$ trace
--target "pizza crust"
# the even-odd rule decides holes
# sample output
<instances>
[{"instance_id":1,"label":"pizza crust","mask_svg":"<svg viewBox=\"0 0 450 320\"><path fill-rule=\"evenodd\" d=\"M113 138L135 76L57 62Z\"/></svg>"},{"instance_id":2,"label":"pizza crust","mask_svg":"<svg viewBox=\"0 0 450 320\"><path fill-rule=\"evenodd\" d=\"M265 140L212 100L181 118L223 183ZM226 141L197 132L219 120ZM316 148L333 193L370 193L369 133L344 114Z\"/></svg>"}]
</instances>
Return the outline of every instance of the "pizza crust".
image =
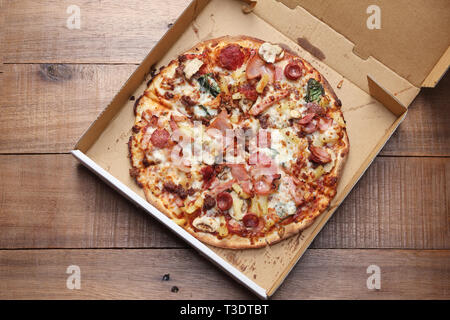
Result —
<instances>
[{"instance_id":1,"label":"pizza crust","mask_svg":"<svg viewBox=\"0 0 450 320\"><path fill-rule=\"evenodd\" d=\"M277 243L292 236L309 227L315 220L320 215L327 210L331 201L334 197L328 197L326 205L322 205L319 210L316 210L302 220L298 222L287 224L282 227L283 231L279 232L275 230L263 237L251 240L245 237L241 237L234 234L225 238L219 239L216 235L205 232L199 232L195 230L189 225L181 226L188 232L199 240L209 245L231 249L240 249L259 248ZM207 40L196 45L185 52L199 51L210 44L217 43L225 44L243 41L250 41L260 44L265 42L262 40L247 36L223 36L223 37ZM349 150L349 139L344 126L342 141L345 145L340 149L336 159L335 166L329 174L336 177L339 182L346 161ZM147 188L139 183L144 190L147 201L171 219L178 218L173 212L165 207L163 201L156 196ZM163 105L171 104L170 102L161 97L149 96L152 88L158 80L168 69L163 69L149 81L149 85L144 94L150 98L157 100ZM327 94L333 98L340 108L341 103L331 86L322 74L318 73L321 78L320 82ZM284 50L291 56L298 57L293 51L283 46ZM311 66L309 62L299 57L303 63L314 70L318 71ZM135 114L139 115L139 102L137 101L135 108ZM135 168L133 164L133 154L131 148L129 148L132 164L132 168ZM174 61L167 65L170 66Z\"/></svg>"}]
</instances>

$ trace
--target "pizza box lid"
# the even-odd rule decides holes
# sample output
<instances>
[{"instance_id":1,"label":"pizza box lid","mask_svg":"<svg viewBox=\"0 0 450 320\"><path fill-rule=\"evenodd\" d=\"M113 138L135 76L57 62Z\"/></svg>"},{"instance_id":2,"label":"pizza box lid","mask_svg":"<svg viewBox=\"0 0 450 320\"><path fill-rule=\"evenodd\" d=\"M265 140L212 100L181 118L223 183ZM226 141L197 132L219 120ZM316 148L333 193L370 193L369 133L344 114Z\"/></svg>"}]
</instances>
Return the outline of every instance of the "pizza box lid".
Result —
<instances>
[{"instance_id":1,"label":"pizza box lid","mask_svg":"<svg viewBox=\"0 0 450 320\"><path fill-rule=\"evenodd\" d=\"M369 0L350 1L346 0L277 0L293 10L300 6L338 32L354 44L352 52L364 60L372 57L384 64L416 87L434 87L449 67L450 61L450 2L446 0L398 0L394 1L386 0L373 1ZM307 46L331 49L327 46L321 46L320 29L310 31L309 39L299 39ZM336 67L332 60L333 52L325 52L324 62Z\"/></svg>"}]
</instances>

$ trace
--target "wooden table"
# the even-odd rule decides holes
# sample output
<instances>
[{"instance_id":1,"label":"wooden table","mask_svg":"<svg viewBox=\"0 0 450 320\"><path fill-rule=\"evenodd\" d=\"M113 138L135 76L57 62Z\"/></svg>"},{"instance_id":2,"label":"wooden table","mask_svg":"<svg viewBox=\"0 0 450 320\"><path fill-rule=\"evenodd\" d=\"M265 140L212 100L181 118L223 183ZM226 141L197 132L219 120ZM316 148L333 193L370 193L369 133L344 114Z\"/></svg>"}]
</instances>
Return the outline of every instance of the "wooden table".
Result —
<instances>
[{"instance_id":1,"label":"wooden table","mask_svg":"<svg viewBox=\"0 0 450 320\"><path fill-rule=\"evenodd\" d=\"M39 1L6 1L1 9L0 125L0 298L69 298L226 299L255 297L184 244L153 219L135 207L76 162L69 152L84 131L106 105L147 53L187 5L189 0L153 1L74 1L81 13L81 29L67 29L67 8L72 2L51 0ZM274 296L274 299L336 298L353 299L409 298L450 299L450 108L450 75L446 75L435 89L424 89L411 106L407 118ZM381 290L369 290L366 285L368 265L378 265L381 270ZM81 290L66 288L69 265L79 265L81 273ZM170 281L161 281L164 274L170 274ZM179 292L171 292L173 286L178 286Z\"/></svg>"}]
</instances>

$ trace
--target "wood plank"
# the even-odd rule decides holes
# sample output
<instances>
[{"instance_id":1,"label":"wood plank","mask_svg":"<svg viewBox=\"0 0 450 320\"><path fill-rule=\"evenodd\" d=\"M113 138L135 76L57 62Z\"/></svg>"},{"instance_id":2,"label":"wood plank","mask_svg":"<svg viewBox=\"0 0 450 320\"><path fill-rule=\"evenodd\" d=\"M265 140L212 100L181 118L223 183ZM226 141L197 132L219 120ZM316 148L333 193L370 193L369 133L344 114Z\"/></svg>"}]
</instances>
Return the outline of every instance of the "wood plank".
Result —
<instances>
[{"instance_id":1,"label":"wood plank","mask_svg":"<svg viewBox=\"0 0 450 320\"><path fill-rule=\"evenodd\" d=\"M160 1L145 1L129 0L125 3L109 0L99 2L84 0L75 3L53 0L38 1L27 0L23 1L6 1L3 8L5 21L3 30L4 63L140 63L145 56L168 29L168 25L174 22L191 1L189 0L176 0L166 1L162 6ZM80 10L80 29L69 29L66 22L73 13L67 13L68 6L76 4Z\"/></svg>"},{"instance_id":2,"label":"wood plank","mask_svg":"<svg viewBox=\"0 0 450 320\"><path fill-rule=\"evenodd\" d=\"M435 88L424 88L409 107L408 115L404 121L393 135L380 154L387 155L422 156L450 156L450 112L447 111L450 109L450 73L447 73L441 80Z\"/></svg>"},{"instance_id":3,"label":"wood plank","mask_svg":"<svg viewBox=\"0 0 450 320\"><path fill-rule=\"evenodd\" d=\"M2 116L0 120L0 152L5 153L30 152L69 152L83 133L107 105L136 68L136 65L75 65L33 64L31 65L5 65L5 71L0 78L0 105L2 109Z\"/></svg>"},{"instance_id":4,"label":"wood plank","mask_svg":"<svg viewBox=\"0 0 450 320\"><path fill-rule=\"evenodd\" d=\"M0 120L0 153L68 152L83 133L107 105L122 85L135 69L136 65L76 65L28 64L26 65L5 65L5 71L0 78L0 104L3 114ZM410 111L406 119L382 151L382 155L450 156L450 113L442 111L449 107L450 96L450 74L445 76L437 88L424 90L410 107ZM27 126L27 130L23 130L24 122Z\"/></svg>"},{"instance_id":5,"label":"wood plank","mask_svg":"<svg viewBox=\"0 0 450 320\"><path fill-rule=\"evenodd\" d=\"M80 165L69 155L0 155L0 231L0 248L95 248L184 247L185 245L155 220L138 209ZM378 157L364 176L312 244L312 248L404 248L427 249L450 249L450 212L449 208L450 194L450 158L402 158Z\"/></svg>"},{"instance_id":6,"label":"wood plank","mask_svg":"<svg viewBox=\"0 0 450 320\"><path fill-rule=\"evenodd\" d=\"M191 249L139 249L135 250L0 250L0 299L177 299L251 299L255 297ZM304 256L272 298L277 299L450 299L450 250L373 250L343 249L310 249ZM69 265L76 265L80 267L81 275L81 290L70 290L66 288L67 277L66 270ZM381 289L369 290L366 283L368 276L367 269L370 264L380 266L381 276ZM170 281L162 281L163 274L170 274ZM174 285L180 290L176 293L170 291Z\"/></svg>"}]
</instances>

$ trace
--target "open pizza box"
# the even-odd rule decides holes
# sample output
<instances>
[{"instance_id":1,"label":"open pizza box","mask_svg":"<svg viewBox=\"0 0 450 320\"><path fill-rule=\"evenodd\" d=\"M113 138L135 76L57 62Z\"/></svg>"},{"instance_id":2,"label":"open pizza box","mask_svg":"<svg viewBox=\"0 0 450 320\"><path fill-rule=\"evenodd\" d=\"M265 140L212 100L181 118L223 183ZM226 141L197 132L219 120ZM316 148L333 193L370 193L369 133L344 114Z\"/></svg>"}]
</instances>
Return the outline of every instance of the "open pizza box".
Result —
<instances>
[{"instance_id":1,"label":"open pizza box","mask_svg":"<svg viewBox=\"0 0 450 320\"><path fill-rule=\"evenodd\" d=\"M134 203L149 213L214 263L261 298L266 299L272 295L298 261L315 237L355 185L367 168L406 115L408 106L419 92L421 87L434 87L447 69L450 61L449 38L450 7L447 0L419 1L376 1L381 11L381 29L369 29L365 24L370 15L366 11L372 2L367 0L350 1L302 0L259 0L251 13L245 14L242 9L244 2L236 0L194 0L151 51L110 103L79 141L72 152L77 159ZM132 96L138 97L143 93L151 70L167 64L171 60L200 41L225 35L242 35L252 36L272 42L284 44L312 63L315 68L325 76L342 102L344 116L346 120L351 149L336 195L327 211L318 218L313 225L299 234L272 246L260 249L233 250L217 248L203 244L147 202L143 192L129 175L130 162L128 156L127 144L134 121Z\"/></svg>"}]
</instances>

